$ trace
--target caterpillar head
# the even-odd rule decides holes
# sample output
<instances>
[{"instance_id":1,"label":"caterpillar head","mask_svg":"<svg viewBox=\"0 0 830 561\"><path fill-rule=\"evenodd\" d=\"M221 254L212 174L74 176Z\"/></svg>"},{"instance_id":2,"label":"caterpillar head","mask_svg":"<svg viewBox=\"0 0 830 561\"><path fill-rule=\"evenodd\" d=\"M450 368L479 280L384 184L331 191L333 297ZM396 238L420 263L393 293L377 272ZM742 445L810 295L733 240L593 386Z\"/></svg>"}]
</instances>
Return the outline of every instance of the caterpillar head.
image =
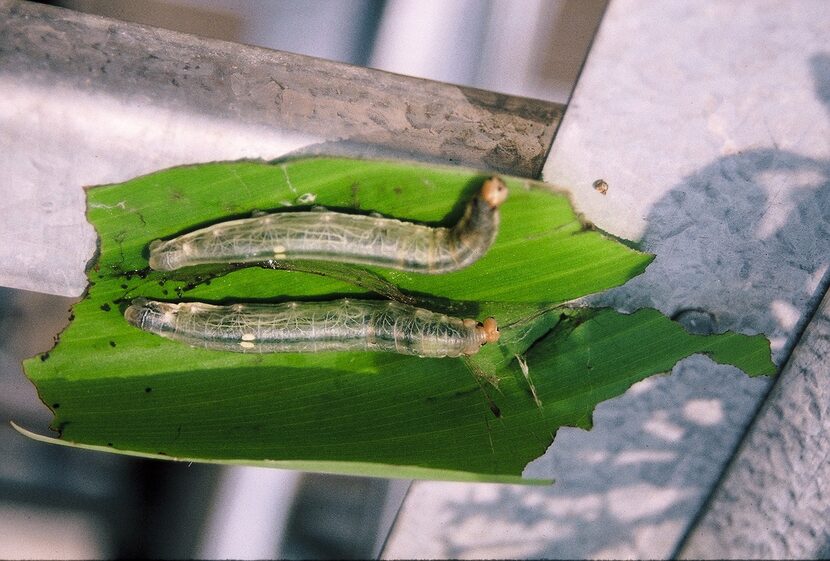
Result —
<instances>
[{"instance_id":1,"label":"caterpillar head","mask_svg":"<svg viewBox=\"0 0 830 561\"><path fill-rule=\"evenodd\" d=\"M508 195L508 190L504 182L499 177L495 176L494 177L487 179L484 183L481 190L481 197L492 209L496 209L504 203Z\"/></svg>"},{"instance_id":2,"label":"caterpillar head","mask_svg":"<svg viewBox=\"0 0 830 561\"><path fill-rule=\"evenodd\" d=\"M488 317L482 324L481 328L484 338L484 343L494 343L498 341L500 337L500 333L498 329L496 320L492 317Z\"/></svg>"}]
</instances>

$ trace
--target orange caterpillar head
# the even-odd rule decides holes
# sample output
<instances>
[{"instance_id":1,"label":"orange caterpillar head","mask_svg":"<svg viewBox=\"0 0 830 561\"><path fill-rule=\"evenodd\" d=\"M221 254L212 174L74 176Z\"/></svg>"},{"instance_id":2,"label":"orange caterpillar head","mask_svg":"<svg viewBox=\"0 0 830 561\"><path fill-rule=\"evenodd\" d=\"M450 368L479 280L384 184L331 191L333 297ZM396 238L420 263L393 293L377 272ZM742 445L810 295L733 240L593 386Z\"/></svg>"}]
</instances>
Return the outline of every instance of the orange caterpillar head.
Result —
<instances>
[{"instance_id":1,"label":"orange caterpillar head","mask_svg":"<svg viewBox=\"0 0 830 561\"><path fill-rule=\"evenodd\" d=\"M475 331L475 335L471 345L461 354L470 355L477 353L481 347L488 343L494 343L498 341L500 336L496 321L492 316L481 322L471 319L464 319L465 326L474 327Z\"/></svg>"},{"instance_id":2,"label":"orange caterpillar head","mask_svg":"<svg viewBox=\"0 0 830 561\"><path fill-rule=\"evenodd\" d=\"M486 180L483 185L481 191L481 197L491 208L496 209L504 203L508 195L508 190L504 182L499 177L495 176Z\"/></svg>"},{"instance_id":3,"label":"orange caterpillar head","mask_svg":"<svg viewBox=\"0 0 830 561\"><path fill-rule=\"evenodd\" d=\"M500 337L500 332L499 332L495 318L491 317L487 317L482 324L482 328L485 340L488 343L494 343L498 341Z\"/></svg>"}]
</instances>

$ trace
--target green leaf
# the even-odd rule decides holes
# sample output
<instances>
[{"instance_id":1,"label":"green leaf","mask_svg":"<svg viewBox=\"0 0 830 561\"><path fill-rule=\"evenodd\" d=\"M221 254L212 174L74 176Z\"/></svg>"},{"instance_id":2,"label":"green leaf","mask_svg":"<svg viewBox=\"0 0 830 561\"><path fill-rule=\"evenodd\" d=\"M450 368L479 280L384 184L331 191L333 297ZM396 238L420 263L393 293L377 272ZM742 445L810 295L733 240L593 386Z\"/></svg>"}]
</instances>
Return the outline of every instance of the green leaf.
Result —
<instances>
[{"instance_id":1,"label":"green leaf","mask_svg":"<svg viewBox=\"0 0 830 561\"><path fill-rule=\"evenodd\" d=\"M144 456L399 477L519 482L523 467L546 450L560 425L589 427L593 407L649 375L670 370L678 359L701 352L753 375L774 373L766 339L733 334L694 336L652 309L625 316L614 311L563 307L570 300L624 283L643 271L652 258L612 240L582 223L565 196L541 184L505 177L511 194L502 208L502 225L496 242L486 256L467 269L444 275L424 275L334 264L294 263L282 270L259 267L205 267L164 274L147 268L147 244L211 223L246 216L252 212L313 203L330 208L383 215L432 224L453 224L486 176L470 170L331 158L309 158L270 164L243 162L196 165L166 170L120 184L88 190L88 217L100 236L100 254L89 274L90 287L55 349L25 363L26 372L53 413L61 443ZM427 359L384 353L338 353L251 355L194 349L131 327L123 320L122 311L134 297L219 303L329 299L347 295L362 298L392 298L462 317L497 317L503 339L468 359Z\"/></svg>"}]
</instances>

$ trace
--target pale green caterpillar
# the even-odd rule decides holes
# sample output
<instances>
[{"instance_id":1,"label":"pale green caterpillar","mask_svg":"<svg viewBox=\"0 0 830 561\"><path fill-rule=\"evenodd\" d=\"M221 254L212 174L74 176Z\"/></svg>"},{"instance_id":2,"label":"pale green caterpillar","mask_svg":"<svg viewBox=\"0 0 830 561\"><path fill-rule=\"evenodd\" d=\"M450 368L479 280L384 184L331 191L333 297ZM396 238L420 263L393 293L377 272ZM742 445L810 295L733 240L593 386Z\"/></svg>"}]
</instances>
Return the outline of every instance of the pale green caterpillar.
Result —
<instances>
[{"instance_id":1,"label":"pale green caterpillar","mask_svg":"<svg viewBox=\"0 0 830 561\"><path fill-rule=\"evenodd\" d=\"M392 301L372 301L345 299L328 302L293 302L277 304L242 304L219 306L202 303L170 303L137 299L125 311L125 319L135 327L186 344L207 349L248 353L310 353L328 351L383 351L423 357L457 357L476 353L484 344L498 341L499 335L495 319L488 318L482 322L452 317Z\"/></svg>"},{"instance_id":2,"label":"pale green caterpillar","mask_svg":"<svg viewBox=\"0 0 830 561\"><path fill-rule=\"evenodd\" d=\"M453 228L433 227L381 217L330 212L283 212L224 222L164 241L156 240L150 244L149 264L154 270L169 271L193 265L213 263L252 263L291 259L307 259L376 266L405 271L436 274L454 271L470 265L485 254L495 239L499 224L499 207L507 198L507 188L501 179L494 177L485 181L480 191L468 204L461 220Z\"/></svg>"}]
</instances>

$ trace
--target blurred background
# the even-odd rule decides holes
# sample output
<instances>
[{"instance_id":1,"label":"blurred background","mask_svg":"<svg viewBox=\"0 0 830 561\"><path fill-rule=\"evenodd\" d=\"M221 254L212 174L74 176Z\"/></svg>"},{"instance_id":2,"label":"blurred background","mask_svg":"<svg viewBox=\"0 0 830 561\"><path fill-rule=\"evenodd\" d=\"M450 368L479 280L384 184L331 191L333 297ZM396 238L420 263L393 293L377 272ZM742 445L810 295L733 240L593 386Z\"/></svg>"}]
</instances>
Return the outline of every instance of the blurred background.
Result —
<instances>
[{"instance_id":1,"label":"blurred background","mask_svg":"<svg viewBox=\"0 0 830 561\"><path fill-rule=\"evenodd\" d=\"M67 322L74 300L0 287L0 448L0 558L91 558L114 557L149 558L363 558L377 556L406 492L409 482L255 469L169 463L90 453L40 444L21 437L10 428L9 420L35 429L47 426L52 417L22 372L20 361L50 348ZM141 1L68 0L52 3L70 9L221 39L303 54L425 78L563 103L569 98L606 5L606 0L150 0Z\"/></svg>"}]
</instances>

